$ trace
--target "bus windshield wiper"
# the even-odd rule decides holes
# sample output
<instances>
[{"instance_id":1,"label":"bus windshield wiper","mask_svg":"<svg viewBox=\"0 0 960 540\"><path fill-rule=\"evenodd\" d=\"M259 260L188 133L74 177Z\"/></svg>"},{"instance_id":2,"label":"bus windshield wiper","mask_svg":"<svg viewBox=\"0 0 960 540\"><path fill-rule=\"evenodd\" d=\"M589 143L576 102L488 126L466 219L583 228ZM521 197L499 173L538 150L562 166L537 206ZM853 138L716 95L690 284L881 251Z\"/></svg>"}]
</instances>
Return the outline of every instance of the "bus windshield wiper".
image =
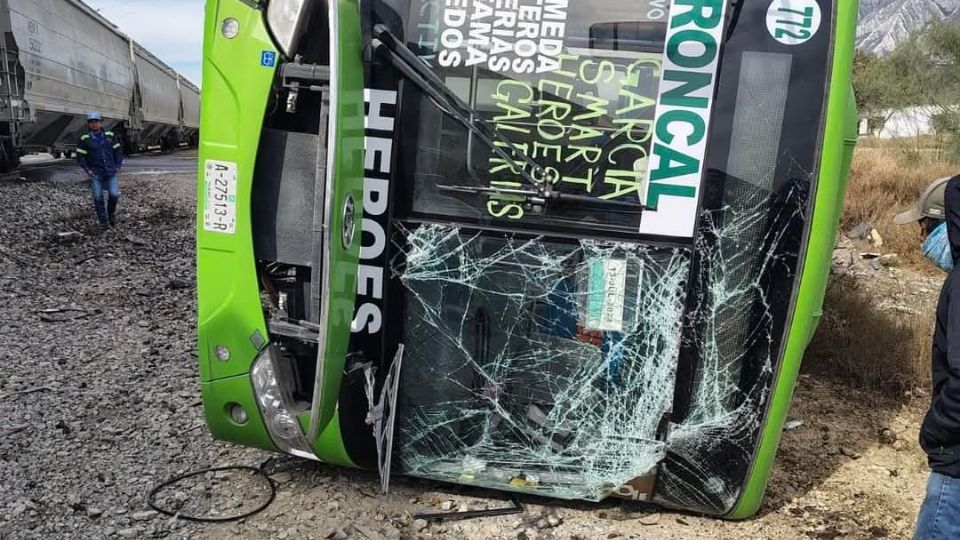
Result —
<instances>
[{"instance_id":1,"label":"bus windshield wiper","mask_svg":"<svg viewBox=\"0 0 960 540\"><path fill-rule=\"evenodd\" d=\"M523 197L528 203L536 205L545 205L552 201L571 202L602 207L610 207L626 213L634 213L641 214L644 209L642 205L625 201L612 200L582 195L564 193L554 189L548 184L543 191L538 191L493 187L461 186L442 186L438 188L442 191L475 194L490 194Z\"/></svg>"},{"instance_id":2,"label":"bus windshield wiper","mask_svg":"<svg viewBox=\"0 0 960 540\"><path fill-rule=\"evenodd\" d=\"M403 76L417 86L444 112L456 120L483 141L496 154L510 164L531 187L536 190L537 196L544 197L554 180L551 174L542 166L523 152L505 135L480 116L458 96L411 50L394 36L385 25L379 24L374 27L373 47L375 51L382 53ZM540 176L542 180L537 180L527 167ZM505 151L503 147L509 148L511 152Z\"/></svg>"}]
</instances>

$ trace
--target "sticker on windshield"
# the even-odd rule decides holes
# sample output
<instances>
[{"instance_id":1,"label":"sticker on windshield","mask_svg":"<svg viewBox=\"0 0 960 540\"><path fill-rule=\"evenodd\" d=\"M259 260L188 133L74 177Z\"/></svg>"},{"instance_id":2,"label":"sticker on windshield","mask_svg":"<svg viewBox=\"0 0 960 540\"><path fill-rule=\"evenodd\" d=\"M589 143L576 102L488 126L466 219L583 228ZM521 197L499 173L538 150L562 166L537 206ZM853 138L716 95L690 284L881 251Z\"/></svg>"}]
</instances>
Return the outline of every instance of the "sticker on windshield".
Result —
<instances>
[{"instance_id":1,"label":"sticker on windshield","mask_svg":"<svg viewBox=\"0 0 960 540\"><path fill-rule=\"evenodd\" d=\"M589 330L595 330L615 332L623 332L623 327L627 266L627 261L620 259L596 259L590 262L589 271L589 290L587 306L587 319L585 327Z\"/></svg>"},{"instance_id":2,"label":"sticker on windshield","mask_svg":"<svg viewBox=\"0 0 960 540\"><path fill-rule=\"evenodd\" d=\"M779 42L788 45L798 45L804 43L813 37L819 29L821 22L821 9L815 0L775 0L768 9L766 20L767 27L770 35Z\"/></svg>"},{"instance_id":3,"label":"sticker on windshield","mask_svg":"<svg viewBox=\"0 0 960 540\"><path fill-rule=\"evenodd\" d=\"M669 14L669 24L653 129L652 149L641 197L648 209L642 214L640 233L692 239L697 216L707 137L709 130L724 18L727 2L708 2L704 0L694 0L689 2L673 2Z\"/></svg>"},{"instance_id":4,"label":"sticker on windshield","mask_svg":"<svg viewBox=\"0 0 960 540\"><path fill-rule=\"evenodd\" d=\"M236 163L210 160L206 160L205 165L205 193L204 216L204 231L231 235L235 234L236 224L237 176Z\"/></svg>"}]
</instances>

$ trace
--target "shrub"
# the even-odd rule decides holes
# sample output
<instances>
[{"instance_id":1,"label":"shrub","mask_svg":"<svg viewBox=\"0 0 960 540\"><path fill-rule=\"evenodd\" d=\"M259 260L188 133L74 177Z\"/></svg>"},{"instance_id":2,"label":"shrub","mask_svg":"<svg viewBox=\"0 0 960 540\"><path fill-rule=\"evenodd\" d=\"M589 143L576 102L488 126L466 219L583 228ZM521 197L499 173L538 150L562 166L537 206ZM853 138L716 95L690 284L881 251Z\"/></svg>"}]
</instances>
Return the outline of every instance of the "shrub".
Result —
<instances>
[{"instance_id":1,"label":"shrub","mask_svg":"<svg viewBox=\"0 0 960 540\"><path fill-rule=\"evenodd\" d=\"M920 243L918 227L912 225L900 226L893 223L893 218L899 213L912 207L925 187L936 179L960 173L960 168L945 163L924 161L914 164L904 163L893 146L875 148L862 148L857 150L849 180L844 210L841 220L841 232L863 222L869 222L878 230L885 242L880 251L897 254L916 270L929 271L929 265L925 263L919 248Z\"/></svg>"}]
</instances>

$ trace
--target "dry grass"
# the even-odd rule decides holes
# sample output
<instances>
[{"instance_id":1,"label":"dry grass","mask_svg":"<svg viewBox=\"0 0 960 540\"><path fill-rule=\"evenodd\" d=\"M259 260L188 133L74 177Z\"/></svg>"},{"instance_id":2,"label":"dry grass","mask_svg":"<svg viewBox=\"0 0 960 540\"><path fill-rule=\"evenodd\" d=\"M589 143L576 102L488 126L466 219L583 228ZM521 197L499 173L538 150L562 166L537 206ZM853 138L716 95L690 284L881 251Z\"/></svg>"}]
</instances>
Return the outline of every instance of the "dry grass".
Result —
<instances>
[{"instance_id":1,"label":"dry grass","mask_svg":"<svg viewBox=\"0 0 960 540\"><path fill-rule=\"evenodd\" d=\"M934 316L933 309L916 316L878 307L876 293L866 288L865 284L847 276L835 276L829 285L824 305L824 314L817 332L805 356L805 371L826 375L859 389L897 392L901 394L906 390L926 387L930 380L930 355Z\"/></svg>"},{"instance_id":2,"label":"dry grass","mask_svg":"<svg viewBox=\"0 0 960 540\"><path fill-rule=\"evenodd\" d=\"M918 315L883 308L878 301L884 293L880 284L844 276L834 276L827 291L821 324L807 352L805 370L827 374L858 388L887 391L901 391L930 385L930 353L934 314L932 307L926 308ZM940 162L916 160L899 152L895 144L876 144L860 146L856 152L848 186L845 208L841 220L841 232L863 222L870 222L880 233L885 242L878 251L898 254L910 271L942 275L922 258L918 226L898 226L892 222L895 215L913 206L922 190L933 180L960 173L960 167Z\"/></svg>"},{"instance_id":3,"label":"dry grass","mask_svg":"<svg viewBox=\"0 0 960 540\"><path fill-rule=\"evenodd\" d=\"M841 230L846 230L864 221L872 223L884 239L883 252L896 253L910 265L918 269L927 269L919 249L919 228L912 225L898 226L892 222L895 215L913 206L922 190L932 181L942 177L960 173L960 167L938 162L928 162L909 165L893 148L861 148L856 152L847 190L846 202L841 222Z\"/></svg>"}]
</instances>

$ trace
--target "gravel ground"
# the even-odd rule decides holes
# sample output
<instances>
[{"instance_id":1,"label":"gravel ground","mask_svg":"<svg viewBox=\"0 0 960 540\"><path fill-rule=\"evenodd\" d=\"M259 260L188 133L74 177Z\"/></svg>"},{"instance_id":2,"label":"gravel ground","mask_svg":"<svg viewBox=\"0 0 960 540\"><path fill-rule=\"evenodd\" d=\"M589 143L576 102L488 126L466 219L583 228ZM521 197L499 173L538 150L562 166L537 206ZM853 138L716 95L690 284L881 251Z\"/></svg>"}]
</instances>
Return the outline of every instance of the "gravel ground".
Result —
<instances>
[{"instance_id":1,"label":"gravel ground","mask_svg":"<svg viewBox=\"0 0 960 540\"><path fill-rule=\"evenodd\" d=\"M99 234L93 225L85 186L67 166L38 180L0 181L0 412L0 538L385 538L583 539L650 538L908 538L925 480L923 457L912 443L924 400L906 401L848 390L810 376L802 378L791 416L802 423L786 433L765 506L757 519L735 523L653 510L626 503L581 504L528 499L523 515L433 525L413 518L412 513L497 506L488 493L405 478L395 478L390 496L379 496L376 475L290 459L214 441L204 427L195 355L194 224L194 177L189 174L131 174L123 179L122 223L118 230ZM227 524L200 524L165 518L149 510L144 500L151 487L176 474L208 467L237 464L266 467L277 487L277 499L260 515ZM269 492L263 480L245 473L208 474L170 488L161 500L185 511L232 516L264 503Z\"/></svg>"},{"instance_id":2,"label":"gravel ground","mask_svg":"<svg viewBox=\"0 0 960 540\"><path fill-rule=\"evenodd\" d=\"M85 184L74 170L42 181L7 181L0 184L0 192L7 202L0 212L0 346L0 475L4 480L0 500L0 537L10 532L22 538L140 536L177 528L178 523L160 522L143 515L145 490L154 480L182 467L241 458L246 453L219 445L206 436L202 418L194 353L193 178L188 175L154 178L124 177L121 228L101 234L95 226Z\"/></svg>"}]
</instances>

